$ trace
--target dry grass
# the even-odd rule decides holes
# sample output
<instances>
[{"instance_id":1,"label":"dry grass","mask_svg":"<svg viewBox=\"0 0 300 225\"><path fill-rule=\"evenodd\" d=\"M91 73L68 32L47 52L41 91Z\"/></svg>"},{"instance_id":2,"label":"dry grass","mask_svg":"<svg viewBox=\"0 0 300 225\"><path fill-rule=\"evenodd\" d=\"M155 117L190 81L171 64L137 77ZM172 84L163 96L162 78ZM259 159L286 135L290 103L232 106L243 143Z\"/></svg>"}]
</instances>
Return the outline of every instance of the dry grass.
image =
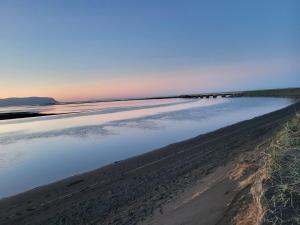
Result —
<instances>
[{"instance_id":1,"label":"dry grass","mask_svg":"<svg viewBox=\"0 0 300 225\"><path fill-rule=\"evenodd\" d=\"M238 225L293 225L300 224L300 114L297 114L293 120L286 124L282 130L274 137L258 146L256 150L249 155L245 156L243 160L239 163L232 173L231 178L239 181L240 189L250 188L250 192L246 201L241 204L242 206L234 219L233 224ZM250 168L254 168L254 172L247 173Z\"/></svg>"},{"instance_id":2,"label":"dry grass","mask_svg":"<svg viewBox=\"0 0 300 225\"><path fill-rule=\"evenodd\" d=\"M264 210L262 202L263 190L263 182L266 178L267 173L266 168L266 162L261 160L261 148L269 143L267 140L266 142L257 147L255 151L248 155L243 159L243 163L238 164L241 165L235 169L232 178L239 181L239 186L240 190L250 187L250 190L248 194L248 198L244 198L244 202L241 202L241 206L237 214L234 219L233 224L238 225L259 225L263 219L265 210Z\"/></svg>"},{"instance_id":3,"label":"dry grass","mask_svg":"<svg viewBox=\"0 0 300 225\"><path fill-rule=\"evenodd\" d=\"M298 114L293 121L289 122L281 132L279 136L270 146L267 152L269 161L268 170L268 178L265 182L264 186L265 190L264 196L265 208L266 212L262 223L265 225L292 225L300 224L300 114Z\"/></svg>"}]
</instances>

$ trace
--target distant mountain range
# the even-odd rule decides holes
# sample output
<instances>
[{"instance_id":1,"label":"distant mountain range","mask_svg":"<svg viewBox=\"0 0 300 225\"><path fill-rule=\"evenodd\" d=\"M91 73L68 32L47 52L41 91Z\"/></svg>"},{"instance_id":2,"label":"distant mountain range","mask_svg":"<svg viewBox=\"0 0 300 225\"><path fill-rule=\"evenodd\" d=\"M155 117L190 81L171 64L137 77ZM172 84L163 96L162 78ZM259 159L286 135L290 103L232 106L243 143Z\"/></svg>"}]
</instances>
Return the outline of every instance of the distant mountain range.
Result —
<instances>
[{"instance_id":1,"label":"distant mountain range","mask_svg":"<svg viewBox=\"0 0 300 225\"><path fill-rule=\"evenodd\" d=\"M60 103L53 98L45 97L28 97L26 98L12 98L0 99L0 107L19 106L27 106L52 105L54 105Z\"/></svg>"}]
</instances>

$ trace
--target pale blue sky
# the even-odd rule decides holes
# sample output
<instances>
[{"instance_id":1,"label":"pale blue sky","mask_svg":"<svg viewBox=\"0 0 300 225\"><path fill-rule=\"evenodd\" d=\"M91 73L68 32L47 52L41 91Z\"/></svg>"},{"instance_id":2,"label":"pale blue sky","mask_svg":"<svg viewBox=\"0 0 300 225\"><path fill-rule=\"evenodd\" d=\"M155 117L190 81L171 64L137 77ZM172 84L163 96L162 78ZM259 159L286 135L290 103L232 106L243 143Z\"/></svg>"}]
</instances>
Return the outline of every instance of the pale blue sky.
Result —
<instances>
[{"instance_id":1,"label":"pale blue sky","mask_svg":"<svg viewBox=\"0 0 300 225\"><path fill-rule=\"evenodd\" d=\"M48 95L63 99L77 99L110 97L120 97L185 93L203 91L229 90L300 86L300 53L300 2L296 0L209 1L143 0L101 0L96 1L56 0L33 1L1 0L0 5L0 70L1 84L0 97L34 95Z\"/></svg>"}]
</instances>

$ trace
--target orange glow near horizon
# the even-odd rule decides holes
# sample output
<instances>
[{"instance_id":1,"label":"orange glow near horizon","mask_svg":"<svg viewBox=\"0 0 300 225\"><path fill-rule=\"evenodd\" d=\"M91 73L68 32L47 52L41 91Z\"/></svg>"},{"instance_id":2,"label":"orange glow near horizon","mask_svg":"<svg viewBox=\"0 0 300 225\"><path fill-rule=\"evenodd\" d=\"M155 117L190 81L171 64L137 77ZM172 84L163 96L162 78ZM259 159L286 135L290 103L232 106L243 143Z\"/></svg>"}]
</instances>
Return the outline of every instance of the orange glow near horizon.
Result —
<instances>
[{"instance_id":1,"label":"orange glow near horizon","mask_svg":"<svg viewBox=\"0 0 300 225\"><path fill-rule=\"evenodd\" d=\"M140 77L136 76L128 76L118 79L113 77L105 80L101 79L90 81L91 79L73 82L73 83L54 80L54 81L43 82L39 81L29 82L21 80L17 82L7 82L6 86L0 89L0 98L15 97L43 96L52 97L60 101L117 98L154 96L163 95L182 94L191 92L217 90L228 88L235 84L237 85L253 81L262 81L265 79L276 78L276 74L282 74L291 70L299 69L299 65L291 65L283 61L275 62L274 61L267 63L249 63L234 65L223 65L191 70L184 70L173 72L144 73Z\"/></svg>"}]
</instances>

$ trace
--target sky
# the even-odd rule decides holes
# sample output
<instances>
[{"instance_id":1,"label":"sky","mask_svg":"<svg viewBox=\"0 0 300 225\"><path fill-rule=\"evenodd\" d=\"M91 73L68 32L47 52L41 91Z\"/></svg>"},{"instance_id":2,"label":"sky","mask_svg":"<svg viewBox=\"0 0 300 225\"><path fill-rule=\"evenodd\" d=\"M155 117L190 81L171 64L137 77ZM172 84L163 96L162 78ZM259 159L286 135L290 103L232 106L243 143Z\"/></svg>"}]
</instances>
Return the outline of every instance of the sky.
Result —
<instances>
[{"instance_id":1,"label":"sky","mask_svg":"<svg viewBox=\"0 0 300 225\"><path fill-rule=\"evenodd\" d=\"M234 0L188 0L184 1L176 0L88 0L25 0L0 0L0 98L35 96L50 96L62 101L127 97L140 97L220 91L246 90L268 88L300 87L300 9L300 0L254 0L248 1Z\"/></svg>"}]
</instances>

